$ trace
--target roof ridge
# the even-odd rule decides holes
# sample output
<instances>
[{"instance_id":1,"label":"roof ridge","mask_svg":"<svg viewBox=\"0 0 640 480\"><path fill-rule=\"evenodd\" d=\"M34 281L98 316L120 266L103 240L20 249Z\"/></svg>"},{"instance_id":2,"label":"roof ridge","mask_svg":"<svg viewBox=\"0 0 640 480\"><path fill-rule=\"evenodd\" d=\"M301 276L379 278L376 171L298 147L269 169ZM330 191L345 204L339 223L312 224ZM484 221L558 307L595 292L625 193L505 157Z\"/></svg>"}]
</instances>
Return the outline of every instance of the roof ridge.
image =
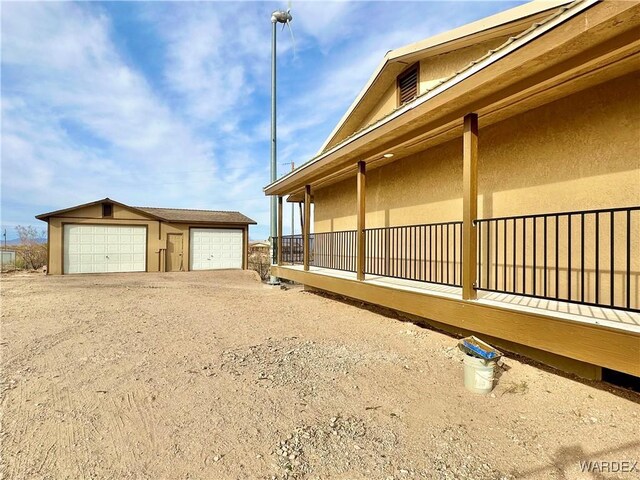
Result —
<instances>
[{"instance_id":1,"label":"roof ridge","mask_svg":"<svg viewBox=\"0 0 640 480\"><path fill-rule=\"evenodd\" d=\"M198 209L183 208L167 207L159 207L137 206L132 206L132 208L142 209L161 210L169 210L192 211L206 212L225 213L240 213L239 211L233 210L220 210Z\"/></svg>"}]
</instances>

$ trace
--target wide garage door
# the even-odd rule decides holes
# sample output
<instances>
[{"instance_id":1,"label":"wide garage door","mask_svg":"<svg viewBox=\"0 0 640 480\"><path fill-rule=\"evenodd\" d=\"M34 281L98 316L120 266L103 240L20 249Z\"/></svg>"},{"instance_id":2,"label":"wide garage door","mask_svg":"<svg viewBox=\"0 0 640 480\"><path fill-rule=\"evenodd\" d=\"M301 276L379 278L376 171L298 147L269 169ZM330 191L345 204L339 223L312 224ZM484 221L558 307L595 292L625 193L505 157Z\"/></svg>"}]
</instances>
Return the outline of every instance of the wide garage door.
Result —
<instances>
[{"instance_id":1,"label":"wide garage door","mask_svg":"<svg viewBox=\"0 0 640 480\"><path fill-rule=\"evenodd\" d=\"M205 270L243 268L243 230L235 229L193 228L190 233L190 266L191 270Z\"/></svg>"},{"instance_id":2,"label":"wide garage door","mask_svg":"<svg viewBox=\"0 0 640 480\"><path fill-rule=\"evenodd\" d=\"M146 271L146 256L147 234L146 227L129 226L68 225L64 227L64 274L87 273L120 272L141 272Z\"/></svg>"}]
</instances>

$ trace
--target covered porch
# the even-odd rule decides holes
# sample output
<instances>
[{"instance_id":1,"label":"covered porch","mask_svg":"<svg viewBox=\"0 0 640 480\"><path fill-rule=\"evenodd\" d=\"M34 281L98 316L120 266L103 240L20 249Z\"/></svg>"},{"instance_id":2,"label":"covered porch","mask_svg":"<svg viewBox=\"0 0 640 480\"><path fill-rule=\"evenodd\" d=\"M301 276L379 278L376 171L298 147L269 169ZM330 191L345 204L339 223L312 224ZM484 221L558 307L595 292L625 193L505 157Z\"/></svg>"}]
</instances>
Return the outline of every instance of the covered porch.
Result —
<instances>
[{"instance_id":1,"label":"covered porch","mask_svg":"<svg viewBox=\"0 0 640 480\"><path fill-rule=\"evenodd\" d=\"M410 314L451 332L483 334L498 346L588 378L601 378L603 368L640 376L640 206L472 220L470 224L472 235L465 236L465 221L456 221L417 225L369 228L359 222L361 229L311 234L310 194L306 196L303 235L278 236L277 241L275 275L315 288ZM358 188L359 204L365 201L365 189ZM366 170L359 168L358 177L361 184Z\"/></svg>"},{"instance_id":2,"label":"covered porch","mask_svg":"<svg viewBox=\"0 0 640 480\"><path fill-rule=\"evenodd\" d=\"M478 333L500 346L586 377L599 378L603 368L640 376L640 208L637 185L637 141L631 139L634 114L627 101L617 95L631 90L640 48L630 29L619 27L632 10L620 4L597 3L586 14L591 21L586 27L572 6L557 27L537 36L540 26L506 46L515 49L498 58L494 52L447 82L322 152L312 160L265 188L265 194L278 196L279 211L273 274L312 287L403 312L461 333ZM304 203L302 235L282 236L282 206L285 200ZM318 217L312 219L312 202Z\"/></svg>"}]
</instances>

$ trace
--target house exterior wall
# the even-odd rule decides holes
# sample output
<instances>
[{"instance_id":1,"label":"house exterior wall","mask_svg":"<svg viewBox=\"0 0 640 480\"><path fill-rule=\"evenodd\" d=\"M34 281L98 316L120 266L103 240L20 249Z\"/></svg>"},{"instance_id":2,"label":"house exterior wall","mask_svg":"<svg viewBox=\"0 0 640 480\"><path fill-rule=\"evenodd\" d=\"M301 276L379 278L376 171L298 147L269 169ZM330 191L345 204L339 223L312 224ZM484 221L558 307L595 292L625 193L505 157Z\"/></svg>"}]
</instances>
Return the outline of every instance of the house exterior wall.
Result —
<instances>
[{"instance_id":1,"label":"house exterior wall","mask_svg":"<svg viewBox=\"0 0 640 480\"><path fill-rule=\"evenodd\" d=\"M146 268L147 272L160 272L165 271L165 257L164 250L166 246L167 234L174 233L183 234L183 271L189 270L190 249L189 251L190 228L234 228L243 230L243 268L247 268L248 234L248 226L242 225L170 223L150 219L133 211L118 205L113 204L113 218L102 218L102 205L97 204L64 213L64 217L50 217L48 228L49 255L48 264L48 273L55 275L63 274L64 225L69 224L102 225L124 225L145 226L147 230L147 241Z\"/></svg>"},{"instance_id":2,"label":"house exterior wall","mask_svg":"<svg viewBox=\"0 0 640 480\"><path fill-rule=\"evenodd\" d=\"M479 218L639 205L640 201L640 104L628 100L637 94L638 80L632 76L627 76L578 93L480 130L478 168ZM367 227L381 227L458 220L462 219L462 140L458 139L367 172L366 217ZM314 191L314 232L324 232L356 228L356 186L355 177Z\"/></svg>"},{"instance_id":3,"label":"house exterior wall","mask_svg":"<svg viewBox=\"0 0 640 480\"><path fill-rule=\"evenodd\" d=\"M638 80L633 76L626 76L567 97L480 130L478 165L478 217L483 218L633 206L640 206L640 104L628 100L637 94ZM368 172L366 192L366 228L431 223L462 220L462 140L457 139ZM354 178L314 191L314 232L356 229L356 183ZM615 238L615 271L625 272L626 236L619 230ZM584 245L587 282L594 281L595 245L590 243ZM631 264L631 291L640 292L640 265ZM576 221L572 227L572 250L577 253L581 247L579 226ZM601 244L608 246L608 216L601 220ZM559 245L559 265L567 265L567 245ZM594 219L586 219L585 228L587 238L593 235ZM640 241L633 230L631 252L640 250ZM572 275L577 275L581 264L573 256ZM609 275L600 279L602 290L607 291ZM572 283L573 296L578 295L579 281ZM540 259L544 254L539 240L536 254ZM621 274L615 281L619 287L625 281ZM602 262L608 261L608 252L601 253ZM619 288L618 296L620 301L625 289ZM568 286L559 284L560 291ZM636 295L632 303L640 302ZM625 222L617 227L627 228Z\"/></svg>"},{"instance_id":4,"label":"house exterior wall","mask_svg":"<svg viewBox=\"0 0 640 480\"><path fill-rule=\"evenodd\" d=\"M471 62L485 55L490 50L502 45L508 38L508 36L503 36L483 42L424 59L420 61L420 86L419 90L422 94L427 89L438 85L439 81L452 75L462 68L466 66Z\"/></svg>"}]
</instances>

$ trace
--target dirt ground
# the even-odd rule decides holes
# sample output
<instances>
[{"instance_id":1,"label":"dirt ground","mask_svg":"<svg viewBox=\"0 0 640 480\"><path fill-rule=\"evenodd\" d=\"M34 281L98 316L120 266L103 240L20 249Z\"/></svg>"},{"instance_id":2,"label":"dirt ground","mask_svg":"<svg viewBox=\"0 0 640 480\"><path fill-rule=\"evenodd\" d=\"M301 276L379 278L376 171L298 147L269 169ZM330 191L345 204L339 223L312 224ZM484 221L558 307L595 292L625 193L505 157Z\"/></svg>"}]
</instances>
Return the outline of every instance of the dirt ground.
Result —
<instances>
[{"instance_id":1,"label":"dirt ground","mask_svg":"<svg viewBox=\"0 0 640 480\"><path fill-rule=\"evenodd\" d=\"M580 461L640 461L639 396L601 384L580 382L509 358L492 395L481 396L465 391L462 382L462 362L453 338L377 312L294 288L285 290L261 284L253 272L219 272L47 277L38 274L5 276L2 280L2 417L0 474L6 479L283 479L523 479L638 478L639 473L580 473Z\"/></svg>"}]
</instances>

